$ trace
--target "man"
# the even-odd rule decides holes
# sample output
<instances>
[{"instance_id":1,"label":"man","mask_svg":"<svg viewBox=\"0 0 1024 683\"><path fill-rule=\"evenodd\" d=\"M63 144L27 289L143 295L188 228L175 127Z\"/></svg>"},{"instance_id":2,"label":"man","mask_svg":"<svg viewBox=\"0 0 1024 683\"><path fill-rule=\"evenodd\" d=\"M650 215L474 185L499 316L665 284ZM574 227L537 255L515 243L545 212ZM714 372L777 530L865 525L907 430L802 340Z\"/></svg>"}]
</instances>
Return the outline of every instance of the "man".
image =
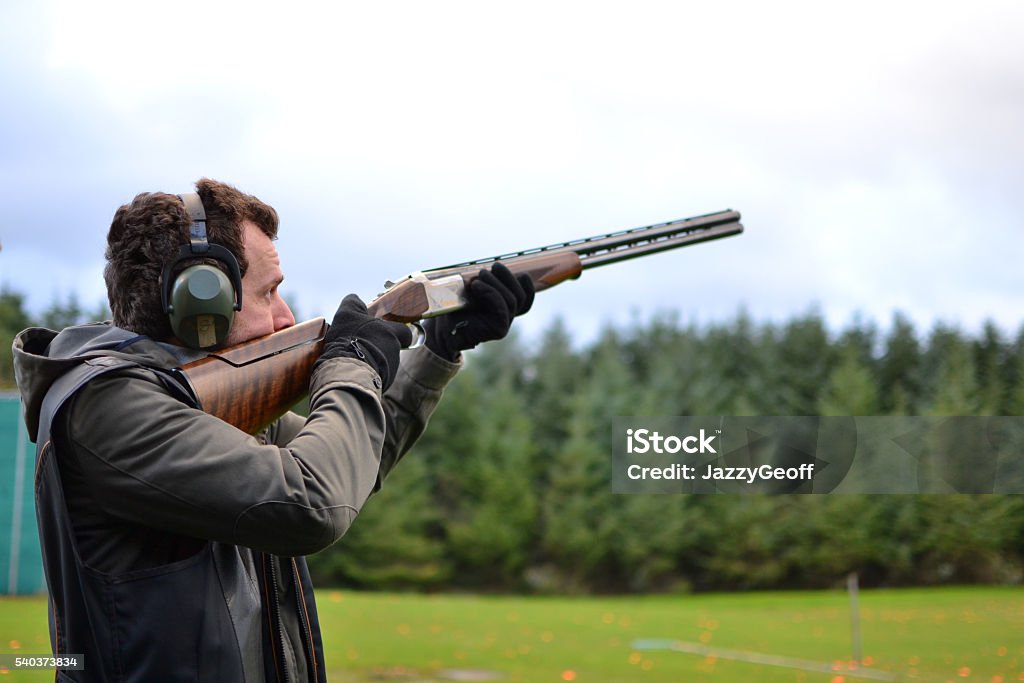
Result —
<instances>
[{"instance_id":1,"label":"man","mask_svg":"<svg viewBox=\"0 0 1024 683\"><path fill-rule=\"evenodd\" d=\"M497 264L472 284L468 308L427 322L425 347L400 351L409 341L407 327L371 318L357 296L346 297L335 315L310 381L309 418L288 414L254 437L200 410L171 370L206 353L184 346L197 330L174 319L183 272L198 264L225 271L231 299L242 304L219 343L230 345L286 328L296 321L279 291L283 273L274 243L279 222L274 208L228 185L203 178L197 185L197 196L143 193L117 211L108 234L105 275L113 321L55 331L26 329L14 340L15 366L30 433L39 445L36 481L38 519L50 599L51 642L56 655L84 654L84 671L61 671L59 681L326 681L322 647L312 589L303 556L329 546L345 532L369 495L420 435L445 386L461 365L461 351L506 334L514 317L530 309L533 285Z\"/></svg>"}]
</instances>

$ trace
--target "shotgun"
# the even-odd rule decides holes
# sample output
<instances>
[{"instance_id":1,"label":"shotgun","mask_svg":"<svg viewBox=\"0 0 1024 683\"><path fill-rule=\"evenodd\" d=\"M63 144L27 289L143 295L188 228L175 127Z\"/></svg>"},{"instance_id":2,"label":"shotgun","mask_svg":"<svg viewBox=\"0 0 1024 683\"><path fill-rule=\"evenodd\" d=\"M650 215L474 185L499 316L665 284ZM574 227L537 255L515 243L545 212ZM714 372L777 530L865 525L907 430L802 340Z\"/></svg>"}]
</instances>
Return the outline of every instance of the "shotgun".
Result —
<instances>
[{"instance_id":1,"label":"shotgun","mask_svg":"<svg viewBox=\"0 0 1024 683\"><path fill-rule=\"evenodd\" d=\"M516 275L528 274L538 292L579 276L587 269L741 233L740 213L730 210L720 212L536 248L413 273L397 281L385 283L385 290L366 306L374 317L411 324L467 306L466 289L481 271L500 261ZM321 351L328 323L319 318L216 352L179 368L179 375L197 399L203 410L255 435L307 394L310 372Z\"/></svg>"}]
</instances>

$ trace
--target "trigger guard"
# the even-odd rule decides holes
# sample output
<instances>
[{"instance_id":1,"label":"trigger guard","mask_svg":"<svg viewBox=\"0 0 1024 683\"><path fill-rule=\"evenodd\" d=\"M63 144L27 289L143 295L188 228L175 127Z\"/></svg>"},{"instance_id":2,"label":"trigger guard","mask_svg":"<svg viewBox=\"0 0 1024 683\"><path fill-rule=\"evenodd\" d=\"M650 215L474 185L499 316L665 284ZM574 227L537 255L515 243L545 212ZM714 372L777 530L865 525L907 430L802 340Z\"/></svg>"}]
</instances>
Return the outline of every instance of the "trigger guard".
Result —
<instances>
[{"instance_id":1,"label":"trigger guard","mask_svg":"<svg viewBox=\"0 0 1024 683\"><path fill-rule=\"evenodd\" d=\"M425 331L419 322L410 322L406 324L413 334L413 341L405 348L412 349L417 349L424 345L426 336Z\"/></svg>"}]
</instances>

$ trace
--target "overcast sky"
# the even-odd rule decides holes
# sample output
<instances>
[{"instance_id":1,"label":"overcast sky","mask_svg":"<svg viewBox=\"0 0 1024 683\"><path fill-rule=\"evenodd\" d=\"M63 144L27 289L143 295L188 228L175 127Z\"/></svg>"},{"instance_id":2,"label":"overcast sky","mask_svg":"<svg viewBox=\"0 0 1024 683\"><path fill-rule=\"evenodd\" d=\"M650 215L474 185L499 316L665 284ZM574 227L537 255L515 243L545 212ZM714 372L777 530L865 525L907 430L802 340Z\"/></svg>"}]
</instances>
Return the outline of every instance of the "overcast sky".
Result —
<instances>
[{"instance_id":1,"label":"overcast sky","mask_svg":"<svg viewBox=\"0 0 1024 683\"><path fill-rule=\"evenodd\" d=\"M202 175L229 182L278 208L286 292L303 318L329 314L350 290L370 300L386 280L423 268L731 208L743 213L744 235L587 272L580 280L543 293L522 328L530 335L559 315L586 340L605 322L621 325L668 310L698 322L730 320L743 307L757 320L783 320L817 307L836 330L859 314L886 328L899 310L925 330L940 321L974 331L989 318L1014 335L1024 320L1024 132L1024 2L844 2L401 2L375 3L71 2L0 2L0 241L0 284L25 293L35 312L73 290L88 307L103 300L102 271L105 234L115 209L141 191L187 192Z\"/></svg>"}]
</instances>

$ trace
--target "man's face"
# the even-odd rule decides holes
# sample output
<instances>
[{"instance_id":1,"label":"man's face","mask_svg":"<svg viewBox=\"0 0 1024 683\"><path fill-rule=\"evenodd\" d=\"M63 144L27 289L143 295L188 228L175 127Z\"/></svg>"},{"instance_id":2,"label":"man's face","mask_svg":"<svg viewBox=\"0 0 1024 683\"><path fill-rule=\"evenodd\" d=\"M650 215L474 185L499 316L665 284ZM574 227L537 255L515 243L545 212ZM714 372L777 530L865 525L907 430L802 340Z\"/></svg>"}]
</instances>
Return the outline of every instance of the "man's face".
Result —
<instances>
[{"instance_id":1,"label":"man's face","mask_svg":"<svg viewBox=\"0 0 1024 683\"><path fill-rule=\"evenodd\" d=\"M243 243L248 265L246 273L242 280L242 309L236 313L225 346L233 345L295 325L294 315L279 293L279 286L284 278L278 253L272 240L250 221L243 221L241 225L243 232Z\"/></svg>"}]
</instances>

